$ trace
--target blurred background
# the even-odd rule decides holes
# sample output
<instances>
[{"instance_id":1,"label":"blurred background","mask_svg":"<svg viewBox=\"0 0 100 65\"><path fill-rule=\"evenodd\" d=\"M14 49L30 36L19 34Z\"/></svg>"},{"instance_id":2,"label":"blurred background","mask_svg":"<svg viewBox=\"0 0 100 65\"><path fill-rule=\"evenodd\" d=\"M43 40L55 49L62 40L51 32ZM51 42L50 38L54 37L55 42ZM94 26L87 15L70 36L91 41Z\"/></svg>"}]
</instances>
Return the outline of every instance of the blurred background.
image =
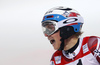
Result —
<instances>
[{"instance_id":1,"label":"blurred background","mask_svg":"<svg viewBox=\"0 0 100 65\"><path fill-rule=\"evenodd\" d=\"M65 6L73 8L77 10L81 15L84 19L84 24L82 30L84 32L82 36L80 37L83 37L92 35L99 36L100 38L100 30L99 32L100 24L100 6L100 0L0 0L0 65L49 65L49 62L51 57L55 50L53 50L53 48L49 41L44 36L42 32L41 23L44 13L49 9L56 6Z\"/></svg>"}]
</instances>

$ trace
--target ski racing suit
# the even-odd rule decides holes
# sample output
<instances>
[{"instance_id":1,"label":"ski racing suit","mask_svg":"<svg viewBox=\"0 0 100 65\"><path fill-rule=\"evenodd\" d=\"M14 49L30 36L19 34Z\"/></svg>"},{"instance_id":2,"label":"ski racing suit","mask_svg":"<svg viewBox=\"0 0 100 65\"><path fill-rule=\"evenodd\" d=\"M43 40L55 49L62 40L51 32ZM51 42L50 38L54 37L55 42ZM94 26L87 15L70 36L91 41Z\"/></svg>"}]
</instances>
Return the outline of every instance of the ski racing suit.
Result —
<instances>
[{"instance_id":1,"label":"ski racing suit","mask_svg":"<svg viewBox=\"0 0 100 65\"><path fill-rule=\"evenodd\" d=\"M100 65L100 38L95 36L87 36L89 37L79 38L78 41L75 46L70 49L66 51L62 50L61 51L57 50L53 55L50 62L50 65Z\"/></svg>"}]
</instances>

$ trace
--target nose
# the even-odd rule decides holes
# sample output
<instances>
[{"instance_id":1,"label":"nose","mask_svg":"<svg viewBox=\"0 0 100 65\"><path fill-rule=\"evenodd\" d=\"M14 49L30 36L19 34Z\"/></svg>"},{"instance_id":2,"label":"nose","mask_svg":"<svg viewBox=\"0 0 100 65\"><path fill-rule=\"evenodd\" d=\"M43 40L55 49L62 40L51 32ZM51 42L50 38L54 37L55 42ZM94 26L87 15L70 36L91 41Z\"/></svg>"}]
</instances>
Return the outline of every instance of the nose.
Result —
<instances>
[{"instance_id":1,"label":"nose","mask_svg":"<svg viewBox=\"0 0 100 65\"><path fill-rule=\"evenodd\" d=\"M51 36L46 34L46 33L44 34L46 37L50 37Z\"/></svg>"}]
</instances>

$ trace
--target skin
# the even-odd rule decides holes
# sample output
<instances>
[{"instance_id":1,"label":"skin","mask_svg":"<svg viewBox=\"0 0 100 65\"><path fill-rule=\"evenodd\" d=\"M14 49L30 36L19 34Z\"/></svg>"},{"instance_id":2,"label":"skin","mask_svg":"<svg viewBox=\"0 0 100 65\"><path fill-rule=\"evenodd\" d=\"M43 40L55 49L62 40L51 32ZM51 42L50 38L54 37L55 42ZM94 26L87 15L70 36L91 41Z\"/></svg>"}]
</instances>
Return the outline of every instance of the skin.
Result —
<instances>
[{"instance_id":1,"label":"skin","mask_svg":"<svg viewBox=\"0 0 100 65\"><path fill-rule=\"evenodd\" d=\"M56 41L52 44L52 45L56 51L57 50L58 50L60 46L61 42L60 40L61 38L59 35L60 31L57 32L53 34L48 36L49 35L45 35L48 39L49 41L53 39Z\"/></svg>"},{"instance_id":2,"label":"skin","mask_svg":"<svg viewBox=\"0 0 100 65\"><path fill-rule=\"evenodd\" d=\"M60 31L57 32L53 34L48 36L49 35L45 35L48 39L49 41L53 39L56 41L52 44L55 50L58 50L60 47L61 42L60 39L61 39L60 35ZM74 36L72 36L69 38L65 40L64 39L65 47L64 45L64 50L67 50L71 48L77 43L78 39L78 38L73 35Z\"/></svg>"},{"instance_id":3,"label":"skin","mask_svg":"<svg viewBox=\"0 0 100 65\"><path fill-rule=\"evenodd\" d=\"M77 43L78 39L78 38L73 35L74 36L72 36L64 41L65 43L64 51L65 50L69 50L71 48Z\"/></svg>"}]
</instances>

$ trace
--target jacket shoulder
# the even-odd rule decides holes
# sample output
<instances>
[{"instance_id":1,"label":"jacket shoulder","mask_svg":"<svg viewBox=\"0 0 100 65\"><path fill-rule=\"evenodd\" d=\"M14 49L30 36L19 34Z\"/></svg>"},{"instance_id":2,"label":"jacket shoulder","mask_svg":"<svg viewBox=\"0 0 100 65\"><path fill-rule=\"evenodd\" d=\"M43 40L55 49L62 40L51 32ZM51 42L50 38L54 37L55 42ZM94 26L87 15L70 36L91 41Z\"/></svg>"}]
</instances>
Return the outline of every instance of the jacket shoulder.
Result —
<instances>
[{"instance_id":1,"label":"jacket shoulder","mask_svg":"<svg viewBox=\"0 0 100 65\"><path fill-rule=\"evenodd\" d=\"M95 50L99 41L97 40L100 39L99 37L95 36L90 36L88 40L88 43L87 43L90 50L91 51Z\"/></svg>"},{"instance_id":2,"label":"jacket shoulder","mask_svg":"<svg viewBox=\"0 0 100 65\"><path fill-rule=\"evenodd\" d=\"M91 52L94 56L94 58L95 56L97 60L100 64L100 37L95 36L91 36L88 41L88 46Z\"/></svg>"}]
</instances>

